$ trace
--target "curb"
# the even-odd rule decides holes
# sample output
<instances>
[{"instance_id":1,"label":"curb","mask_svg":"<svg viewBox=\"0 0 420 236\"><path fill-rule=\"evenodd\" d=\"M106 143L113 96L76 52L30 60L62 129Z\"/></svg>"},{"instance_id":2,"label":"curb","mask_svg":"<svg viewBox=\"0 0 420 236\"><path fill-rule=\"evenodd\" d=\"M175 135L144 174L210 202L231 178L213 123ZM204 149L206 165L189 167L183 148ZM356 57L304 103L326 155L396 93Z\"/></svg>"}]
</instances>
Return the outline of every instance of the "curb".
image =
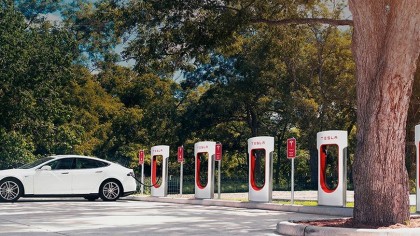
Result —
<instances>
[{"instance_id":1,"label":"curb","mask_svg":"<svg viewBox=\"0 0 420 236\"><path fill-rule=\"evenodd\" d=\"M276 228L276 232L282 235L293 236L324 236L328 235L335 236L382 236L416 236L420 235L420 228L389 229L354 229L350 228L328 227L322 227L306 225L298 224L292 222L294 221L282 221L277 224Z\"/></svg>"},{"instance_id":2,"label":"curb","mask_svg":"<svg viewBox=\"0 0 420 236\"><path fill-rule=\"evenodd\" d=\"M130 196L125 199L140 201L157 202L161 202L183 204L214 206L233 207L238 208L257 209L279 211L295 212L300 213L315 214L335 216L349 217L353 217L353 209L351 208L336 207L320 206L305 206L289 205L285 205L270 203L246 202L235 201L214 199L191 199L179 198L157 197L149 197Z\"/></svg>"}]
</instances>

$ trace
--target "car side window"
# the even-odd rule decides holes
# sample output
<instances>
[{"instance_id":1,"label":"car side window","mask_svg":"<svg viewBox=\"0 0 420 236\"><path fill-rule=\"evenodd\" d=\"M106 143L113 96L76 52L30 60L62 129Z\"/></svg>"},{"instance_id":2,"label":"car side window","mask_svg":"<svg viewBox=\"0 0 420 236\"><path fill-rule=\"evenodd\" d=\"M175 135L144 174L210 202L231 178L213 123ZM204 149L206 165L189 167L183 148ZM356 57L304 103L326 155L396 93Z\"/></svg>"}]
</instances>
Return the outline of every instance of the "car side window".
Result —
<instances>
[{"instance_id":1,"label":"car side window","mask_svg":"<svg viewBox=\"0 0 420 236\"><path fill-rule=\"evenodd\" d=\"M86 169L99 168L104 167L109 165L108 163L96 160L83 158L77 158L76 165L76 169Z\"/></svg>"},{"instance_id":2,"label":"car side window","mask_svg":"<svg viewBox=\"0 0 420 236\"><path fill-rule=\"evenodd\" d=\"M74 169L74 158L64 158L62 159L56 160L49 163L46 165L50 165L52 170L70 169Z\"/></svg>"}]
</instances>

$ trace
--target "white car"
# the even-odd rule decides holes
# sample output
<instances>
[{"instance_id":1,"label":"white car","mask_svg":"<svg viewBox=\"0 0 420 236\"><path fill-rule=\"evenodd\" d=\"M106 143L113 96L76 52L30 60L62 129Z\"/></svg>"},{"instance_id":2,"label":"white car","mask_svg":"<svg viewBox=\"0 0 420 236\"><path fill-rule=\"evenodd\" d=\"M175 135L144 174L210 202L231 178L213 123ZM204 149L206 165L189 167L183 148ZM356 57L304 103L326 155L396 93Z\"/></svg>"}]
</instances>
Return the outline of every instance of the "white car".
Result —
<instances>
[{"instance_id":1,"label":"white car","mask_svg":"<svg viewBox=\"0 0 420 236\"><path fill-rule=\"evenodd\" d=\"M129 195L135 192L137 186L133 170L111 162L97 158L84 156L72 155L59 155L42 158L34 162L23 166L17 169L0 170L0 201L15 202L21 197L83 197L91 201L95 200L100 197L103 201L115 201L120 197Z\"/></svg>"}]
</instances>

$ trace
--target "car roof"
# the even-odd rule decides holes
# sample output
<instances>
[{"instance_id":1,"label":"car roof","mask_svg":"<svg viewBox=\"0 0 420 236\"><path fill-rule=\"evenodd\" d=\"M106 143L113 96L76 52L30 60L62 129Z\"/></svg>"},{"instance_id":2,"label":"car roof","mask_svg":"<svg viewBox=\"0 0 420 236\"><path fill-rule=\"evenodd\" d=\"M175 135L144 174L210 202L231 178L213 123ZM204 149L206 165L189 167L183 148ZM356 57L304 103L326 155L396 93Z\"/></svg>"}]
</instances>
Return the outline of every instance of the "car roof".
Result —
<instances>
[{"instance_id":1,"label":"car roof","mask_svg":"<svg viewBox=\"0 0 420 236\"><path fill-rule=\"evenodd\" d=\"M54 158L54 159L71 158L84 158L93 159L106 162L108 163L112 163L112 162L95 157L79 155L51 155L50 157Z\"/></svg>"}]
</instances>

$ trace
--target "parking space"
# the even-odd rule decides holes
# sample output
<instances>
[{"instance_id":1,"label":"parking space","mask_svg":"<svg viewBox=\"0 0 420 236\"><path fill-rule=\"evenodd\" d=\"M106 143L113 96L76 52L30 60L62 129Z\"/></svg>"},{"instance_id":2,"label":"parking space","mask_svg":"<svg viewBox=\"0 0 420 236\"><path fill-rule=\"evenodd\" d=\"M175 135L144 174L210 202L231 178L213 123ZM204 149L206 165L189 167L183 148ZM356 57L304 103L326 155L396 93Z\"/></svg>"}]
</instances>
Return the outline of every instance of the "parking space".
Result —
<instances>
[{"instance_id":1,"label":"parking space","mask_svg":"<svg viewBox=\"0 0 420 236\"><path fill-rule=\"evenodd\" d=\"M23 200L13 204L0 203L0 235L204 235L276 235L275 230L278 221L293 219L304 219L329 218L324 216L302 214L298 213L247 209L176 204L123 200L115 202L107 202L99 201L91 202L80 199L67 199Z\"/></svg>"}]
</instances>

